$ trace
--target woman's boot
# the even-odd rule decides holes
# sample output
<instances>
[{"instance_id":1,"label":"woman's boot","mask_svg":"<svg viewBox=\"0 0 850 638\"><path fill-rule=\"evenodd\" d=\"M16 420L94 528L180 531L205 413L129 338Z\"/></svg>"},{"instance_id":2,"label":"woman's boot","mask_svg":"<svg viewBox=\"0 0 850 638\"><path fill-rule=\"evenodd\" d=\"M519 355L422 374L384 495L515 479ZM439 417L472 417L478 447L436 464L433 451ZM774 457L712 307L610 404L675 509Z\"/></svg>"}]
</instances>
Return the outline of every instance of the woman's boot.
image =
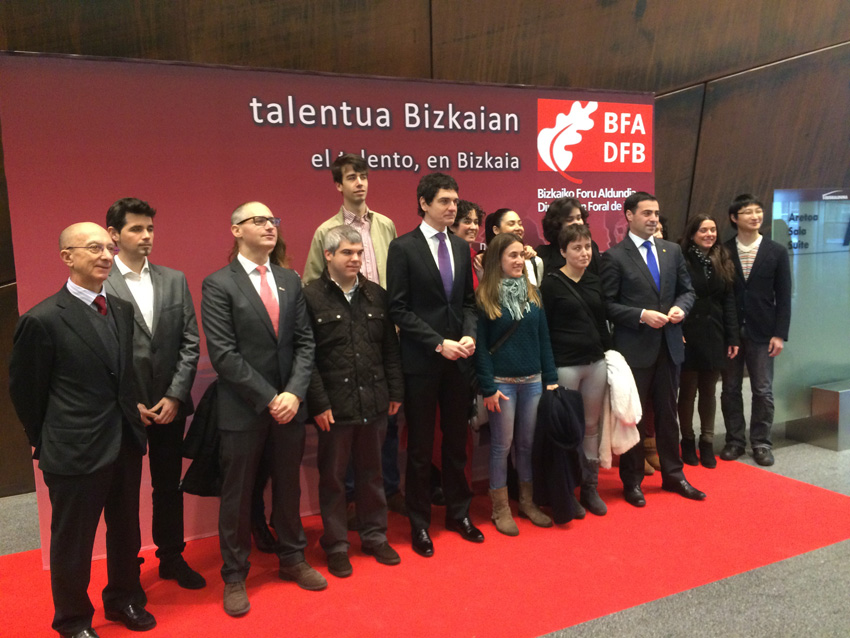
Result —
<instances>
[{"instance_id":1,"label":"woman's boot","mask_svg":"<svg viewBox=\"0 0 850 638\"><path fill-rule=\"evenodd\" d=\"M602 500L597 491L598 483L599 460L587 460L587 467L585 472L583 472L583 481L580 491L580 502L586 510L597 516L604 516L607 512L607 506Z\"/></svg>"},{"instance_id":2,"label":"woman's boot","mask_svg":"<svg viewBox=\"0 0 850 638\"><path fill-rule=\"evenodd\" d=\"M542 527L551 527L553 524L552 519L538 508L534 503L532 498L533 490L532 482L524 482L520 481L519 486L520 495L519 502L519 515L530 520L535 525Z\"/></svg>"},{"instance_id":3,"label":"woman's boot","mask_svg":"<svg viewBox=\"0 0 850 638\"><path fill-rule=\"evenodd\" d=\"M509 503L507 487L502 488L489 490L489 494L492 502L492 514L491 518L498 531L503 534L510 536L518 536L519 530L512 516Z\"/></svg>"},{"instance_id":4,"label":"woman's boot","mask_svg":"<svg viewBox=\"0 0 850 638\"><path fill-rule=\"evenodd\" d=\"M660 461L657 450L656 441L655 437L649 437L644 440L645 452L645 456L647 463L655 469L661 471Z\"/></svg>"},{"instance_id":5,"label":"woman's boot","mask_svg":"<svg viewBox=\"0 0 850 638\"><path fill-rule=\"evenodd\" d=\"M700 441L699 445L700 461L703 466L710 469L716 468L717 463L712 442Z\"/></svg>"},{"instance_id":6,"label":"woman's boot","mask_svg":"<svg viewBox=\"0 0 850 638\"><path fill-rule=\"evenodd\" d=\"M688 465L695 466L699 465L699 460L696 454L696 444L694 439L689 439L683 438L681 441L681 458L683 462Z\"/></svg>"}]
</instances>

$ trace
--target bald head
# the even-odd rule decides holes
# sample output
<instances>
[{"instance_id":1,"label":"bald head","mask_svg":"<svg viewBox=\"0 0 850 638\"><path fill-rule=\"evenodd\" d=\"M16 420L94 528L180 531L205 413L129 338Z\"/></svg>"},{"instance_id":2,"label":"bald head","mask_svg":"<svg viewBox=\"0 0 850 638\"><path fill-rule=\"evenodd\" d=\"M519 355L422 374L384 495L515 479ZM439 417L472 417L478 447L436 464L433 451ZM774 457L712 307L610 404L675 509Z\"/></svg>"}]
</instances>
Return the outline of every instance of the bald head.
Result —
<instances>
[{"instance_id":1,"label":"bald head","mask_svg":"<svg viewBox=\"0 0 850 638\"><path fill-rule=\"evenodd\" d=\"M88 222L82 222L70 226L63 230L60 236L60 257L70 270L69 277L74 283L94 292L100 292L104 281L107 277L112 266L114 255L113 251L114 245L110 236L104 228L94 223Z\"/></svg>"},{"instance_id":2,"label":"bald head","mask_svg":"<svg viewBox=\"0 0 850 638\"><path fill-rule=\"evenodd\" d=\"M88 244L81 242L81 237L87 237L91 234L100 231L106 236L106 240L95 242L105 244L110 243L110 239L106 230L97 224L90 222L81 222L70 225L60 233L59 242L60 251L69 246L83 246Z\"/></svg>"}]
</instances>

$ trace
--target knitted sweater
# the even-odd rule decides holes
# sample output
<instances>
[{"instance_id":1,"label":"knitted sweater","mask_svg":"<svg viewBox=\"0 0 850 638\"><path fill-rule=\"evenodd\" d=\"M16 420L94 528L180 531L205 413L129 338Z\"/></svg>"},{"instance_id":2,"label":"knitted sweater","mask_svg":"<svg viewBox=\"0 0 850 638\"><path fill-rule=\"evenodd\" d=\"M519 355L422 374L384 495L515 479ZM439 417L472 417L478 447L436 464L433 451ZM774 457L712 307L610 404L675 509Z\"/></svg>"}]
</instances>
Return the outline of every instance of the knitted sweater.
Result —
<instances>
[{"instance_id":1,"label":"knitted sweater","mask_svg":"<svg viewBox=\"0 0 850 638\"><path fill-rule=\"evenodd\" d=\"M512 325L513 321L506 307L502 306L502 316L494 320L489 319L483 312L479 310L475 363L482 396L489 397L497 392L495 377L513 377L528 376L541 373L544 386L557 383L557 373L552 352L545 315L541 308L532 303L529 310L511 336L492 356L488 350Z\"/></svg>"}]
</instances>

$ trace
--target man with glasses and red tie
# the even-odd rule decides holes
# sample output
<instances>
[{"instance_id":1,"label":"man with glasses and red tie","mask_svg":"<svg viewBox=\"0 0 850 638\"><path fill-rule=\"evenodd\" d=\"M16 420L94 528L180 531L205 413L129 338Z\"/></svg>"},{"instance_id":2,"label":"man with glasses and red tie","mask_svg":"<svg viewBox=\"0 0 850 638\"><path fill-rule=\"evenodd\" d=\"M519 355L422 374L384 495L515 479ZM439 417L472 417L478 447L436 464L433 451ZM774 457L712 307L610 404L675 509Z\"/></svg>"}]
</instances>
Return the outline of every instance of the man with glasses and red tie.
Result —
<instances>
[{"instance_id":1,"label":"man with glasses and red tie","mask_svg":"<svg viewBox=\"0 0 850 638\"><path fill-rule=\"evenodd\" d=\"M60 291L23 314L16 328L10 366L10 395L42 471L52 506L50 556L51 582L55 611L52 626L63 637L90 638L98 636L92 628L93 607L87 593L90 580L92 548L102 512L107 528L107 585L101 593L106 617L139 632L152 629L157 622L145 608L147 599L140 583L140 551L139 501L142 461L147 442L134 393L132 340L133 334L133 308L130 303L104 293L103 284L111 269L116 248L105 228L89 222L71 225L60 234L60 257L69 268L69 279Z\"/></svg>"},{"instance_id":2,"label":"man with glasses and red tie","mask_svg":"<svg viewBox=\"0 0 850 638\"><path fill-rule=\"evenodd\" d=\"M211 362L218 375L217 401L221 467L223 480L219 520L219 537L223 563L221 572L224 583L224 611L233 617L247 613L250 607L245 585L250 565L251 536L250 501L260 459L267 444L272 450L272 518L278 539L275 550L279 558L279 576L308 590L320 590L328 586L325 578L305 562L306 541L300 517L300 466L305 446L305 398L313 367L314 345L300 279L294 271L271 264L269 256L276 244L280 222L262 202L248 202L238 207L231 215L231 230L239 249L231 263L204 279L202 291L202 322Z\"/></svg>"},{"instance_id":3,"label":"man with glasses and red tie","mask_svg":"<svg viewBox=\"0 0 850 638\"><path fill-rule=\"evenodd\" d=\"M684 475L679 449L679 432L677 416L677 400L680 366L685 357L681 323L694 303L695 296L684 258L678 244L654 237L659 221L659 203L653 195L641 191L630 194L623 206L629 232L623 240L601 255L601 276L608 320L614 325L613 348L621 353L630 367L637 387L644 416L653 408L657 443L661 466L663 489L693 500L704 500L706 495L689 484ZM642 441L620 457L619 471L626 501L636 507L644 507L646 503L641 487L645 467L644 424L643 420L638 425Z\"/></svg>"}]
</instances>

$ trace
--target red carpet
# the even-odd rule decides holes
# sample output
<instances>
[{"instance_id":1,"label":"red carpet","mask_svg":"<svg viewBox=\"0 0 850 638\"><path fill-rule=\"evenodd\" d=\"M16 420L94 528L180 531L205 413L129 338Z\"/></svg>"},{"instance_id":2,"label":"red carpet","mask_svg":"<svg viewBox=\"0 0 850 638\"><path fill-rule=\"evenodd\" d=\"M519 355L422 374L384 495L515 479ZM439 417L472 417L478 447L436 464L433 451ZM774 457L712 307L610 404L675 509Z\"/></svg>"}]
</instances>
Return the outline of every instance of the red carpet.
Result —
<instances>
[{"instance_id":1,"label":"red carpet","mask_svg":"<svg viewBox=\"0 0 850 638\"><path fill-rule=\"evenodd\" d=\"M276 558L255 552L247 587L253 609L243 618L231 619L221 609L220 559L216 537L189 543L185 556L209 581L206 589L191 593L157 577L153 551L146 551L142 577L158 625L148 636L295 636L514 637L537 636L791 557L850 537L850 498L739 463L721 463L719 469L687 468L688 479L709 494L702 504L661 491L659 475L644 480L648 506L640 511L623 502L615 470L602 473L600 491L609 505L609 514L552 529L539 529L519 518L520 537L508 538L497 533L489 520L489 502L482 496L473 501L473 517L487 537L484 545L472 545L443 529L441 508L434 508L435 557L424 559L411 552L407 520L390 514L390 542L399 550L403 562L397 567L385 567L359 552L359 541L351 534L353 577L342 580L329 576L318 541L322 523L317 516L304 519L309 543L308 560L329 578L329 589L314 594L277 579ZM39 550L0 557L0 611L4 635L52 636L49 572L41 570ZM94 627L103 638L140 635L104 620L99 593L105 583L105 561L95 561L90 592L96 608Z\"/></svg>"}]
</instances>

